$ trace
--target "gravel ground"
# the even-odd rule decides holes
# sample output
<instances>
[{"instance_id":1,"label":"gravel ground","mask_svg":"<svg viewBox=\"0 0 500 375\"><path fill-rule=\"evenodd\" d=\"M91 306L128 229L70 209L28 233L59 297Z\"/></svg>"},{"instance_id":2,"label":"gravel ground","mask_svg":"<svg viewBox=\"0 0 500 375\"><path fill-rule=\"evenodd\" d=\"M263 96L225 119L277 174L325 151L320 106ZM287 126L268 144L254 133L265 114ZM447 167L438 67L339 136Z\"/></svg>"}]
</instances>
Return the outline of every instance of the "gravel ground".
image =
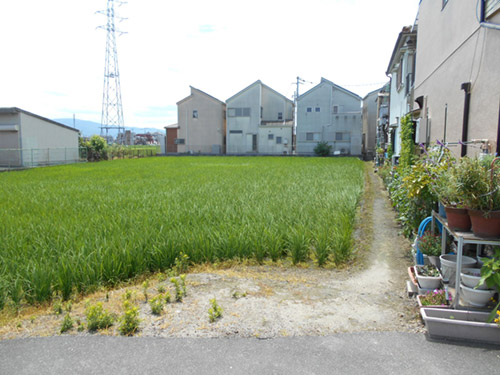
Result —
<instances>
[{"instance_id":1,"label":"gravel ground","mask_svg":"<svg viewBox=\"0 0 500 375\"><path fill-rule=\"evenodd\" d=\"M133 298L140 307L141 326L137 336L152 337L251 337L268 338L282 336L325 335L341 332L380 331L418 332L423 330L415 302L406 296L406 280L410 245L409 241L398 235L399 229L395 221L395 216L379 178L370 170L368 177L367 192L360 214L360 224L357 233L357 247L363 249L360 262L340 270L311 267L293 267L281 265L256 265L240 264L224 268L197 267L187 275L187 295L182 303L168 303L160 316L153 315L149 306L146 302L140 285L107 292L101 292L89 297L92 302L102 300L106 308L120 315L122 296L126 289L133 290ZM0 327L0 339L56 335L61 327L62 315L54 315L50 306L26 311L19 317ZM157 288L160 284L174 295L172 284L167 280L156 277L150 280L148 291L149 299L158 293ZM222 318L211 324L208 318L209 300L214 297L223 309ZM71 314L74 320L84 321L85 301L73 302ZM119 335L116 325L98 334ZM87 331L79 332L74 328L67 334L78 335L88 335Z\"/></svg>"}]
</instances>

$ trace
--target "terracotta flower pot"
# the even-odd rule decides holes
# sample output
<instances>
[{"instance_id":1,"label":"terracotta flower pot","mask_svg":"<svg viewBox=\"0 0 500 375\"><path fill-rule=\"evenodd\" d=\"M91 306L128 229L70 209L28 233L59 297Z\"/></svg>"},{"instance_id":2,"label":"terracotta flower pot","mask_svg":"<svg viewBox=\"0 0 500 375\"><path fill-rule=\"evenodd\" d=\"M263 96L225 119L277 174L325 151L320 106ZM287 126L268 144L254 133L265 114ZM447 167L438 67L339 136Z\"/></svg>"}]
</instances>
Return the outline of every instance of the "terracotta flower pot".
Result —
<instances>
[{"instance_id":1,"label":"terracotta flower pot","mask_svg":"<svg viewBox=\"0 0 500 375\"><path fill-rule=\"evenodd\" d=\"M471 221L467 209L456 208L450 206L446 206L445 209L448 222L448 226L454 231L466 232L471 230Z\"/></svg>"},{"instance_id":2,"label":"terracotta flower pot","mask_svg":"<svg viewBox=\"0 0 500 375\"><path fill-rule=\"evenodd\" d=\"M500 211L492 211L485 215L483 211L469 209L468 212L471 220L472 226L472 230L475 236L480 237L485 237L489 238L500 237Z\"/></svg>"}]
</instances>

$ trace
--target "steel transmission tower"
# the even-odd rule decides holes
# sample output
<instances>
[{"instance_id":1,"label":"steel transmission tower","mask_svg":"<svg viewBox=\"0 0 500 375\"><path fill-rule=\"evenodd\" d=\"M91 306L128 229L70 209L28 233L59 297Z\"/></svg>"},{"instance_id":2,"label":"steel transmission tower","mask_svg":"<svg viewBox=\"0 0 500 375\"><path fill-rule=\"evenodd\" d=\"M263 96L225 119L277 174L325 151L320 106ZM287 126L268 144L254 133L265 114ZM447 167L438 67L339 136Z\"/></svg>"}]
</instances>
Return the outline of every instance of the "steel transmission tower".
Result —
<instances>
[{"instance_id":1,"label":"steel transmission tower","mask_svg":"<svg viewBox=\"0 0 500 375\"><path fill-rule=\"evenodd\" d=\"M119 71L116 41L116 37L125 33L116 29L115 24L115 19L121 21L125 19L115 15L114 4L120 6L126 2L115 0L107 0L107 10L97 12L107 16L107 22L105 26L100 26L99 28L105 29L107 34L106 41L105 67L104 74L104 84L102 106L101 129L101 135L108 135L109 130L118 130L118 133L124 133L124 123ZM123 143L123 135L120 143Z\"/></svg>"}]
</instances>

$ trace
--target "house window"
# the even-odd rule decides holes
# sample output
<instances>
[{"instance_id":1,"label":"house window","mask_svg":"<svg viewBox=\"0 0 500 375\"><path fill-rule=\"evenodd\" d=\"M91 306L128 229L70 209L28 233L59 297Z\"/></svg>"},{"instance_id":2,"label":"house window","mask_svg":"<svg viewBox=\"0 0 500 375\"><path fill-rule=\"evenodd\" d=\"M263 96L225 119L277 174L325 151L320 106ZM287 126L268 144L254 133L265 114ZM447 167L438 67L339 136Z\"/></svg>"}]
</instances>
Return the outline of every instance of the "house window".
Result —
<instances>
[{"instance_id":1,"label":"house window","mask_svg":"<svg viewBox=\"0 0 500 375\"><path fill-rule=\"evenodd\" d=\"M338 106L336 105L334 106L333 107L333 113L336 114L338 113Z\"/></svg>"},{"instance_id":2,"label":"house window","mask_svg":"<svg viewBox=\"0 0 500 375\"><path fill-rule=\"evenodd\" d=\"M278 136L276 138L276 144L282 144L282 137Z\"/></svg>"},{"instance_id":3,"label":"house window","mask_svg":"<svg viewBox=\"0 0 500 375\"><path fill-rule=\"evenodd\" d=\"M278 112L278 120L282 120L283 118L283 113L282 112Z\"/></svg>"},{"instance_id":4,"label":"house window","mask_svg":"<svg viewBox=\"0 0 500 375\"><path fill-rule=\"evenodd\" d=\"M174 144L185 144L185 139L180 138L176 138L175 140L174 138Z\"/></svg>"},{"instance_id":5,"label":"house window","mask_svg":"<svg viewBox=\"0 0 500 375\"><path fill-rule=\"evenodd\" d=\"M197 110L193 110L193 118L198 118L198 111Z\"/></svg>"},{"instance_id":6,"label":"house window","mask_svg":"<svg viewBox=\"0 0 500 375\"><path fill-rule=\"evenodd\" d=\"M268 140L273 140L274 138L274 134L268 134Z\"/></svg>"},{"instance_id":7,"label":"house window","mask_svg":"<svg viewBox=\"0 0 500 375\"><path fill-rule=\"evenodd\" d=\"M242 130L231 130L230 129L229 134L242 134Z\"/></svg>"},{"instance_id":8,"label":"house window","mask_svg":"<svg viewBox=\"0 0 500 375\"><path fill-rule=\"evenodd\" d=\"M315 112L320 112L320 107L315 107Z\"/></svg>"},{"instance_id":9,"label":"house window","mask_svg":"<svg viewBox=\"0 0 500 375\"><path fill-rule=\"evenodd\" d=\"M248 107L245 107L241 108L228 108L228 117L250 117L250 108Z\"/></svg>"},{"instance_id":10,"label":"house window","mask_svg":"<svg viewBox=\"0 0 500 375\"><path fill-rule=\"evenodd\" d=\"M312 107L307 107L307 108L306 112L309 113L313 112L312 111Z\"/></svg>"},{"instance_id":11,"label":"house window","mask_svg":"<svg viewBox=\"0 0 500 375\"><path fill-rule=\"evenodd\" d=\"M313 141L314 137L314 133L310 132L307 132L306 135L306 141Z\"/></svg>"},{"instance_id":12,"label":"house window","mask_svg":"<svg viewBox=\"0 0 500 375\"><path fill-rule=\"evenodd\" d=\"M335 140L338 141L342 141L343 137L343 133L340 132L336 132L335 135Z\"/></svg>"}]
</instances>

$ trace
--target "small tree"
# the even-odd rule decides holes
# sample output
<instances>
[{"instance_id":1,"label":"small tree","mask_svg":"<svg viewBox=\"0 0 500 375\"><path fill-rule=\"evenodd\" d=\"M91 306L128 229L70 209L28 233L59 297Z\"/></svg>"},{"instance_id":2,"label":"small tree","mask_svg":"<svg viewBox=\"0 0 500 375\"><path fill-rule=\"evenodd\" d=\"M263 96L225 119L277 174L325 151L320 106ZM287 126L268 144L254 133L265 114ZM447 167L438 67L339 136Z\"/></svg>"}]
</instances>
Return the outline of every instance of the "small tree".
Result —
<instances>
[{"instance_id":1,"label":"small tree","mask_svg":"<svg viewBox=\"0 0 500 375\"><path fill-rule=\"evenodd\" d=\"M80 145L87 148L87 157L88 161L98 161L107 159L107 144L104 138L97 135L93 135L87 142L82 141Z\"/></svg>"},{"instance_id":2,"label":"small tree","mask_svg":"<svg viewBox=\"0 0 500 375\"><path fill-rule=\"evenodd\" d=\"M314 149L314 153L318 156L329 156L332 150L332 146L330 145L325 141L320 141L322 142L318 142Z\"/></svg>"}]
</instances>

